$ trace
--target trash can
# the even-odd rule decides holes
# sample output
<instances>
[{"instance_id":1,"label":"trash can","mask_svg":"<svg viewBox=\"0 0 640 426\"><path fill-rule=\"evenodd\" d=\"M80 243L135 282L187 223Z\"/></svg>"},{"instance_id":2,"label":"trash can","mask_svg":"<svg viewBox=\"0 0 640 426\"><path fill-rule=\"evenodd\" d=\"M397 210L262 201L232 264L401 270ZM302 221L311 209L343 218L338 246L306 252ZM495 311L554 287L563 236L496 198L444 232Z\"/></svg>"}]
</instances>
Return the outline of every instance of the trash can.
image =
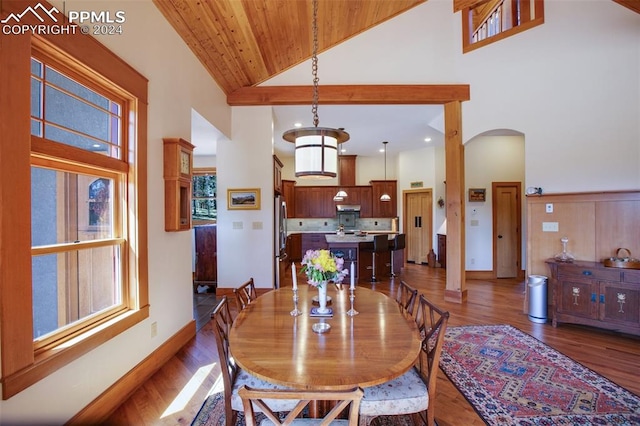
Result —
<instances>
[{"instance_id":1,"label":"trash can","mask_svg":"<svg viewBox=\"0 0 640 426\"><path fill-rule=\"evenodd\" d=\"M547 323L547 281L549 279L545 276L539 275L529 275L528 280L529 299L528 314L529 320L535 323Z\"/></svg>"}]
</instances>

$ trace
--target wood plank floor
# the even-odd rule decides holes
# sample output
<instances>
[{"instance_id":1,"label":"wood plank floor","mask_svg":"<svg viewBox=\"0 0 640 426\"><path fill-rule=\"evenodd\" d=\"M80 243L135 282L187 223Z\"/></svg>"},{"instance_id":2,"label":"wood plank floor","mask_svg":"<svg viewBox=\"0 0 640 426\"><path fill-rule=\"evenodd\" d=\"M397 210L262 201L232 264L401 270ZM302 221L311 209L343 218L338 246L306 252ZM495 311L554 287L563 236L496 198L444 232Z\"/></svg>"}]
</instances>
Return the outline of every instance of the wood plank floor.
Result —
<instances>
[{"instance_id":1,"label":"wood plank floor","mask_svg":"<svg viewBox=\"0 0 640 426\"><path fill-rule=\"evenodd\" d=\"M373 284L360 284L388 294L393 291L399 280L405 280L430 299L450 312L450 325L485 324L511 324L638 395L640 394L640 338L577 325L564 325L554 328L549 324L533 324L522 311L525 285L523 281L510 279L490 280L467 280L468 298L465 304L444 302L445 270L429 268L425 265L408 264L399 277ZM214 338L211 328L207 323L188 344L112 414L106 425L189 425L197 413L209 391L214 387L221 389L220 372ZM440 426L485 425L465 399L440 371L436 402L436 418Z\"/></svg>"}]
</instances>

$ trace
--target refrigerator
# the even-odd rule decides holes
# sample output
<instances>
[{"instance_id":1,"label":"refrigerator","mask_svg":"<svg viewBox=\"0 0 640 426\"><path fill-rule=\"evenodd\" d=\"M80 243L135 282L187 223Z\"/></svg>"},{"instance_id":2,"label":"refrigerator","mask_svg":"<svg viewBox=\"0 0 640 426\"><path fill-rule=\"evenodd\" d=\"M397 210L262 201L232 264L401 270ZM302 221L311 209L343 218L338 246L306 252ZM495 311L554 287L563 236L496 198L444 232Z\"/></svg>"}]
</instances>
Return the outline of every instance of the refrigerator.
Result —
<instances>
[{"instance_id":1,"label":"refrigerator","mask_svg":"<svg viewBox=\"0 0 640 426\"><path fill-rule=\"evenodd\" d=\"M280 288L281 277L284 273L287 264L288 265L286 248L287 236L287 208L286 203L281 196L276 196L274 200L274 251L275 255L274 262L274 288Z\"/></svg>"}]
</instances>

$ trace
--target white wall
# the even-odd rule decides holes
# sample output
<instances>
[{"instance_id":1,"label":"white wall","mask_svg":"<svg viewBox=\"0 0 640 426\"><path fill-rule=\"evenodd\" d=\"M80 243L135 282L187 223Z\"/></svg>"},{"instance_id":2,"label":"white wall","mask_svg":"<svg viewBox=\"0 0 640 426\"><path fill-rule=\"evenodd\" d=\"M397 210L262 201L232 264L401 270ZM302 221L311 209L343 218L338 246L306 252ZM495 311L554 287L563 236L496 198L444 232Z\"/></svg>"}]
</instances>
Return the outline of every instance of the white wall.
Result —
<instances>
[{"instance_id":1,"label":"white wall","mask_svg":"<svg viewBox=\"0 0 640 426\"><path fill-rule=\"evenodd\" d=\"M168 233L164 231L163 155L162 137L190 137L191 111L194 107L218 128L229 134L231 127L231 112L224 95L150 0L142 1L78 1L66 0L65 10L124 10L126 14L123 35L101 36L100 41L147 78L149 82L148 132L148 233L150 318L52 374L6 401L0 401L0 424L63 424L151 353L161 344L193 319L191 276L191 232ZM151 338L151 322L157 322L158 336ZM62 10L62 1L53 1L54 5Z\"/></svg>"}]
</instances>

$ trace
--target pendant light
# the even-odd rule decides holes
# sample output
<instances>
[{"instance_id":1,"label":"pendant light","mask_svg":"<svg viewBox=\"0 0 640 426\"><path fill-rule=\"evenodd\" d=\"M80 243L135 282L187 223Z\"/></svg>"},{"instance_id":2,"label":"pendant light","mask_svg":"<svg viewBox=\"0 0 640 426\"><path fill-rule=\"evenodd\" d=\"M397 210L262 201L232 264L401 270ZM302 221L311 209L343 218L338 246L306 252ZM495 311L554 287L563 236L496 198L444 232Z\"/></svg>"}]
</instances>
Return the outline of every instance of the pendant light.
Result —
<instances>
[{"instance_id":1,"label":"pendant light","mask_svg":"<svg viewBox=\"0 0 640 426\"><path fill-rule=\"evenodd\" d=\"M384 151L384 170L385 182L387 179L386 167L387 159L387 147L388 141L383 141ZM380 201L384 201L385 202L391 201L391 199L390 195L385 192L380 196Z\"/></svg>"},{"instance_id":2,"label":"pendant light","mask_svg":"<svg viewBox=\"0 0 640 426\"><path fill-rule=\"evenodd\" d=\"M348 196L347 192L344 189L340 188L336 194L333 198L333 201L340 202L344 201L344 199ZM340 152L338 152L338 172L340 167L340 162L339 160L340 156Z\"/></svg>"},{"instance_id":3,"label":"pendant light","mask_svg":"<svg viewBox=\"0 0 640 426\"><path fill-rule=\"evenodd\" d=\"M286 131L283 135L284 140L295 143L295 176L302 178L320 179L335 178L337 174L337 165L338 145L349 140L349 134L341 129L318 127L319 121L317 110L318 106L318 60L317 56L318 46L318 31L317 18L318 0L313 0L313 19L312 23L313 41L312 64L313 86L312 111L314 127L297 128Z\"/></svg>"}]
</instances>

